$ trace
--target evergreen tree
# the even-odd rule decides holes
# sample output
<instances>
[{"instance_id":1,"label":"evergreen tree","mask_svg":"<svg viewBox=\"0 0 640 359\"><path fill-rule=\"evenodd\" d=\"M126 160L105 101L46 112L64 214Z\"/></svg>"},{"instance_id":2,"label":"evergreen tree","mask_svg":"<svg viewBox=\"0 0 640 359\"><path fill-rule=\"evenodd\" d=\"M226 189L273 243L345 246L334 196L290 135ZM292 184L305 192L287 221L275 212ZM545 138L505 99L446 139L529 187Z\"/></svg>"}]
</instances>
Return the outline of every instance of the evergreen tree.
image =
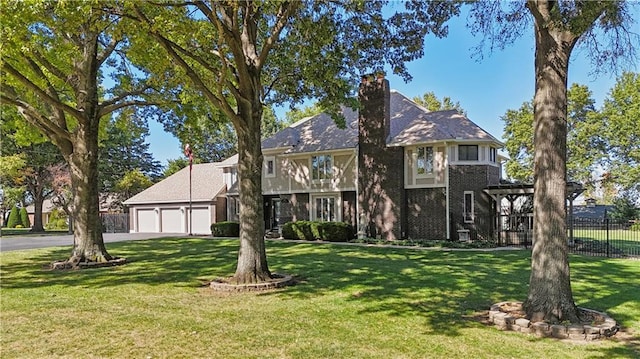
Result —
<instances>
[{"instance_id":1,"label":"evergreen tree","mask_svg":"<svg viewBox=\"0 0 640 359\"><path fill-rule=\"evenodd\" d=\"M19 225L21 225L20 210L17 206L14 206L10 211L6 227L9 228L15 228Z\"/></svg>"},{"instance_id":2,"label":"evergreen tree","mask_svg":"<svg viewBox=\"0 0 640 359\"><path fill-rule=\"evenodd\" d=\"M20 217L20 221L23 228L30 228L31 226L30 220L28 214L28 213L25 207L21 207L23 208L20 208L20 214L19 212Z\"/></svg>"}]
</instances>

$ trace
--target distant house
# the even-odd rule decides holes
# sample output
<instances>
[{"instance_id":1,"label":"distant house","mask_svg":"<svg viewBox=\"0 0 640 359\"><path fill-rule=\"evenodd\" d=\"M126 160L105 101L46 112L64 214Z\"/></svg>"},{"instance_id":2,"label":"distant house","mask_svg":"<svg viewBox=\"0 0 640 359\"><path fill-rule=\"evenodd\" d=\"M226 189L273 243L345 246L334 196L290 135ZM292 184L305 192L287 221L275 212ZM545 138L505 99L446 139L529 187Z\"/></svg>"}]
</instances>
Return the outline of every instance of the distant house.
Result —
<instances>
[{"instance_id":1,"label":"distant house","mask_svg":"<svg viewBox=\"0 0 640 359\"><path fill-rule=\"evenodd\" d=\"M321 114L301 120L264 140L262 146L264 161L262 177L265 230L275 230L288 221L307 220L340 221L352 224L361 236L378 237L391 240L402 238L429 239L457 239L459 232L471 232L477 237L488 237L494 234L491 218L496 212L495 200L483 190L500 182L501 166L498 151L504 144L456 110L431 112L398 92L390 90L387 79L364 79L359 90L361 112L343 109L347 127L340 129L329 115ZM187 210L188 168L124 202L131 207L132 231L187 232ZM198 209L200 231L209 231L204 225L215 221L239 219L237 172L237 155L225 162L193 166L193 181L194 207ZM194 211L194 231L196 226Z\"/></svg>"},{"instance_id":2,"label":"distant house","mask_svg":"<svg viewBox=\"0 0 640 359\"><path fill-rule=\"evenodd\" d=\"M225 183L224 167L236 161L235 156L224 162L200 164L194 164L191 170L187 167L148 188L123 202L129 208L130 232L153 232L176 233L211 234L210 227L212 223L226 220L227 207L226 198L227 182L231 183L236 180L227 174L228 179Z\"/></svg>"},{"instance_id":3,"label":"distant house","mask_svg":"<svg viewBox=\"0 0 640 359\"><path fill-rule=\"evenodd\" d=\"M573 211L572 216L575 222L586 222L603 221L608 218L609 214L613 209L613 205L598 205L595 199L591 198L588 198L583 205L573 205Z\"/></svg>"}]
</instances>

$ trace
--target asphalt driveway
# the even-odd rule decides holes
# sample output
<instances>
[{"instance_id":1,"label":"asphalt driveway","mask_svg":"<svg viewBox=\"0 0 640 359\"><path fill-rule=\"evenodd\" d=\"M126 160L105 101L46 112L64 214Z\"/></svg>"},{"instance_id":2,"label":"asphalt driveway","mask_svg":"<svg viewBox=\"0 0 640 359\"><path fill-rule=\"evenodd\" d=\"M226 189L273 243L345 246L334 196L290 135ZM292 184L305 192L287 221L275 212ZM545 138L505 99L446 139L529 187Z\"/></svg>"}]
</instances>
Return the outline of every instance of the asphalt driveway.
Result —
<instances>
[{"instance_id":1,"label":"asphalt driveway","mask_svg":"<svg viewBox=\"0 0 640 359\"><path fill-rule=\"evenodd\" d=\"M34 235L16 236L4 236L0 238L0 252L29 249L62 246L73 246L73 235L42 235L32 234ZM104 233L103 236L105 243L136 240L141 240L153 238L184 236L189 236L183 233L177 233L173 234L169 233Z\"/></svg>"}]
</instances>

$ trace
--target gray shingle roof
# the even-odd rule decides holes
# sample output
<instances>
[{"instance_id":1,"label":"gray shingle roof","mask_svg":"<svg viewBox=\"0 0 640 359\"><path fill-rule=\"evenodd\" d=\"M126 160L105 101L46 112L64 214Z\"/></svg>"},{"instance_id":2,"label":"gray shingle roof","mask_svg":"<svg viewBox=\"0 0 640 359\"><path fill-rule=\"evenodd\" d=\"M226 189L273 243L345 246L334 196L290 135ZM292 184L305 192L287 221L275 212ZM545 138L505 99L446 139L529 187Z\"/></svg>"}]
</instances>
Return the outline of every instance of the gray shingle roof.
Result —
<instances>
[{"instance_id":1,"label":"gray shingle roof","mask_svg":"<svg viewBox=\"0 0 640 359\"><path fill-rule=\"evenodd\" d=\"M189 168L188 166L123 202L127 205L138 204L161 203L189 202ZM216 163L194 164L192 171L192 202L210 202L225 189L222 166L220 166L221 162Z\"/></svg>"},{"instance_id":2,"label":"gray shingle roof","mask_svg":"<svg viewBox=\"0 0 640 359\"><path fill-rule=\"evenodd\" d=\"M493 142L502 145L500 141L463 115L454 110L431 112L393 89L390 95L390 133L386 143L391 146L402 146L446 140ZM263 149L290 147L285 153L304 153L356 147L358 141L357 122L357 112L345 107L343 111L347 125L345 129L339 129L329 115L321 114L304 119L279 132L262 142Z\"/></svg>"}]
</instances>

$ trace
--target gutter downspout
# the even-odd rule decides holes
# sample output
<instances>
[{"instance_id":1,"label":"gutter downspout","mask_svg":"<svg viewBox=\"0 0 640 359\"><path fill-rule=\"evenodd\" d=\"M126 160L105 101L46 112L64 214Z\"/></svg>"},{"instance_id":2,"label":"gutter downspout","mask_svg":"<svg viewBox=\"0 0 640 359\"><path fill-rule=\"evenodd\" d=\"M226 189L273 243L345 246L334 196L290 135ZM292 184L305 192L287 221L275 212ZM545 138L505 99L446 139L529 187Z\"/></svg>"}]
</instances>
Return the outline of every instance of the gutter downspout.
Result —
<instances>
[{"instance_id":1,"label":"gutter downspout","mask_svg":"<svg viewBox=\"0 0 640 359\"><path fill-rule=\"evenodd\" d=\"M451 236L450 229L451 231L450 220L450 191L449 174L450 170L449 155L449 147L447 141L444 142L445 148L445 186L446 208L446 234L447 240L451 240Z\"/></svg>"}]
</instances>

